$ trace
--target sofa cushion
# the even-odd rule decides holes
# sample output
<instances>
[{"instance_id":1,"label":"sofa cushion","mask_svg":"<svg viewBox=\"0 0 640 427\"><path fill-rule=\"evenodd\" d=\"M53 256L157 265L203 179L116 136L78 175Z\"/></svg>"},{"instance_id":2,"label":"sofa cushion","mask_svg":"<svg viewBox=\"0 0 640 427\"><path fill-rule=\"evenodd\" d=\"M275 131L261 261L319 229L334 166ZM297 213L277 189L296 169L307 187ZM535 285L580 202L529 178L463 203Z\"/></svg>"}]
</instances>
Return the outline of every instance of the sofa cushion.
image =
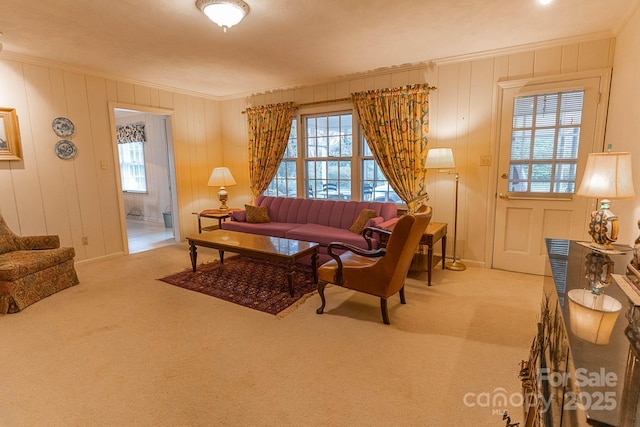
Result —
<instances>
[{"instance_id":1,"label":"sofa cushion","mask_svg":"<svg viewBox=\"0 0 640 427\"><path fill-rule=\"evenodd\" d=\"M363 209L349 229L352 232L356 234L361 234L365 227L369 222L369 221L377 216L377 214L374 210L370 209Z\"/></svg>"},{"instance_id":2,"label":"sofa cushion","mask_svg":"<svg viewBox=\"0 0 640 427\"><path fill-rule=\"evenodd\" d=\"M355 234L348 230L344 229L315 224L303 224L291 229L286 232L284 237L291 239L314 242L318 243L323 246L327 246L330 242L342 242L351 244L363 248L367 248L366 240L360 235Z\"/></svg>"},{"instance_id":3,"label":"sofa cushion","mask_svg":"<svg viewBox=\"0 0 640 427\"><path fill-rule=\"evenodd\" d=\"M270 219L268 213L268 208L265 206L259 206L245 205L246 217L246 221L249 223L269 223Z\"/></svg>"},{"instance_id":4,"label":"sofa cushion","mask_svg":"<svg viewBox=\"0 0 640 427\"><path fill-rule=\"evenodd\" d=\"M246 211L244 210L236 210L230 212L230 216L232 221L240 221L245 222L246 220Z\"/></svg>"},{"instance_id":5,"label":"sofa cushion","mask_svg":"<svg viewBox=\"0 0 640 427\"><path fill-rule=\"evenodd\" d=\"M287 231L299 225L298 224L282 223L277 222L261 223L254 223L235 221L222 222L221 229L249 233L270 236L284 238Z\"/></svg>"},{"instance_id":6,"label":"sofa cushion","mask_svg":"<svg viewBox=\"0 0 640 427\"><path fill-rule=\"evenodd\" d=\"M0 255L0 281L13 281L51 266L65 262L74 258L75 252L73 247L67 247L63 248L39 250L19 251L10 252Z\"/></svg>"},{"instance_id":7,"label":"sofa cushion","mask_svg":"<svg viewBox=\"0 0 640 427\"><path fill-rule=\"evenodd\" d=\"M373 209L381 219L378 223L397 217L397 205L389 202L375 202L293 198L288 198L268 196L258 196L255 201L255 206L267 206L269 215L271 221L304 224L310 223L339 228L347 230L351 227L358 216L363 209Z\"/></svg>"}]
</instances>

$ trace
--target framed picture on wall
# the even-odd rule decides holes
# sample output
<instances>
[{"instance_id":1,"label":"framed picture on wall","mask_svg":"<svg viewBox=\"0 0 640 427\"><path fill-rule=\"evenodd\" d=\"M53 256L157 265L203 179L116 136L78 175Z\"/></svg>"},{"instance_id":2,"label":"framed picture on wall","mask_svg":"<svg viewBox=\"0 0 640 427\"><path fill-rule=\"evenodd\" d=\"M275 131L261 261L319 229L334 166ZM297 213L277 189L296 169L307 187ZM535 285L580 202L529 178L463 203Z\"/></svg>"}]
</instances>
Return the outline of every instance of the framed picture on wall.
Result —
<instances>
[{"instance_id":1,"label":"framed picture on wall","mask_svg":"<svg viewBox=\"0 0 640 427\"><path fill-rule=\"evenodd\" d=\"M19 128L17 115L15 109L0 107L0 160L21 160L21 145Z\"/></svg>"}]
</instances>

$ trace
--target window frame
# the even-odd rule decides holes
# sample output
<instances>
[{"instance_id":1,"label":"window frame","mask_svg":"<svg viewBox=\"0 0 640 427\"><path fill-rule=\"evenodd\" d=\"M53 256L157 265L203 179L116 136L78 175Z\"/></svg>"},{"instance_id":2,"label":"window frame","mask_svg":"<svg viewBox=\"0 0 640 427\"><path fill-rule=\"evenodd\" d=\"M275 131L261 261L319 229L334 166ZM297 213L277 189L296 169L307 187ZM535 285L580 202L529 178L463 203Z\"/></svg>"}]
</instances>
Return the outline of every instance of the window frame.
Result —
<instances>
[{"instance_id":1,"label":"window frame","mask_svg":"<svg viewBox=\"0 0 640 427\"><path fill-rule=\"evenodd\" d=\"M341 200L366 201L364 190L364 181L370 180L363 180L363 164L365 160L375 160L372 156L364 156L366 142L361 130L356 111L351 103L337 103L335 104L301 108L297 110L293 120L296 121L297 139L296 176L297 187L296 191L297 197L312 198L306 189L309 179L306 174L306 161L310 159L307 155L306 122L306 117L314 117L347 114L351 114L351 128L352 148L351 155L348 159L351 165L349 190L350 198ZM270 194L282 197L293 197L277 191ZM396 203L400 209L406 206L400 198ZM278 178L276 175L268 187L271 188ZM385 178L386 187L389 191L393 192ZM284 156L282 161L292 161ZM375 181L382 183L382 179ZM386 201L394 203L391 199Z\"/></svg>"},{"instance_id":2,"label":"window frame","mask_svg":"<svg viewBox=\"0 0 640 427\"><path fill-rule=\"evenodd\" d=\"M578 156L580 149L580 133L583 125L584 97L585 89L564 87L514 96L514 104L511 108L512 119L510 148L511 158L509 159L508 186L507 190L509 194L519 198L531 198L562 199L573 197L578 185ZM580 107L580 115L581 119L578 125L563 125L561 117L562 112L560 108L562 95L577 92L583 92ZM537 104L539 97L545 97L550 95L558 95L556 117L553 126L537 126L537 119L538 115ZM536 130L553 130L553 141L552 156L548 158L534 158ZM575 157L571 158L558 157L557 149L560 142L560 135L563 129L578 128L577 143L574 147ZM522 126L516 127L516 103L519 98L534 98L535 102L532 108L531 122L529 126ZM530 156L525 159L513 159L513 153L514 135L518 132L527 132L531 132L529 152ZM549 191L532 191L532 186L537 182L542 182L533 179L533 168L537 165L547 165L551 167L549 174ZM573 166L573 191L569 192L553 191L559 183L571 182L563 179L556 174L559 167L565 165ZM523 165L528 167L526 182L528 191L513 191L511 186L514 182L524 180L519 177L514 177L514 165Z\"/></svg>"},{"instance_id":3,"label":"window frame","mask_svg":"<svg viewBox=\"0 0 640 427\"><path fill-rule=\"evenodd\" d=\"M123 192L141 194L148 194L148 185L146 163L145 143L142 141L133 141L135 142L130 142L118 144L119 163L121 174L121 184ZM140 156L140 163L124 161L128 157L132 157L130 152L128 156L120 150L122 146L123 150L126 145L129 148L135 145L140 147L139 151L135 154ZM143 189L137 188L130 188L125 185L126 180L128 183L128 178L141 182ZM142 168L142 174L131 174L130 171L136 168Z\"/></svg>"},{"instance_id":4,"label":"window frame","mask_svg":"<svg viewBox=\"0 0 640 427\"><path fill-rule=\"evenodd\" d=\"M336 110L338 111L309 114L301 114L300 118L302 142L298 148L298 153L302 158L303 167L302 176L303 188L308 188L307 198L322 199L336 198L343 200L353 200L353 167L357 149L354 145L355 137L354 131L358 133L352 110ZM351 150L350 155L343 155L344 139L348 135L351 139ZM328 170L332 162L338 162L337 177L332 178L328 177ZM347 181L343 176L341 163L348 163L348 188L343 188L342 182ZM337 118L339 131L337 135L330 135L331 125L331 117ZM323 119L327 118L326 130L328 131L326 135L322 135L319 128L317 119ZM343 124L345 116L350 116L350 133L343 133ZM317 150L324 148L317 142L326 139L327 155L318 155ZM325 164L323 168L327 174L325 178L317 176L317 164ZM332 145L335 149L336 143L331 144L331 139L341 139L338 143L338 155L330 155ZM316 123L314 135L310 135L311 131L307 124L310 119L315 119ZM310 139L315 140L316 155L310 154ZM312 162L314 163L314 177L310 174L309 170ZM329 187L335 182L335 188ZM335 194L329 193L335 190Z\"/></svg>"}]
</instances>

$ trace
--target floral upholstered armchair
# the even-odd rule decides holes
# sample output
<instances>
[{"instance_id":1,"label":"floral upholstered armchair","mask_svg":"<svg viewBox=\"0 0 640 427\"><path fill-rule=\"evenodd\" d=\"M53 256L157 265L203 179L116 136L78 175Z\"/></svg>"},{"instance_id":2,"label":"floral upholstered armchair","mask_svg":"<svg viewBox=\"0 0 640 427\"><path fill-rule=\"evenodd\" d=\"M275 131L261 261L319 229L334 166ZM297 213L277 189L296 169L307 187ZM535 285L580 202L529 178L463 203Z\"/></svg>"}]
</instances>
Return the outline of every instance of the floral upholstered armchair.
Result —
<instances>
[{"instance_id":1,"label":"floral upholstered armchair","mask_svg":"<svg viewBox=\"0 0 640 427\"><path fill-rule=\"evenodd\" d=\"M36 302L61 290L79 283L74 266L75 250L71 247L60 248L59 237L55 235L19 237L9 229L1 215L0 217L0 314L15 313Z\"/></svg>"}]
</instances>

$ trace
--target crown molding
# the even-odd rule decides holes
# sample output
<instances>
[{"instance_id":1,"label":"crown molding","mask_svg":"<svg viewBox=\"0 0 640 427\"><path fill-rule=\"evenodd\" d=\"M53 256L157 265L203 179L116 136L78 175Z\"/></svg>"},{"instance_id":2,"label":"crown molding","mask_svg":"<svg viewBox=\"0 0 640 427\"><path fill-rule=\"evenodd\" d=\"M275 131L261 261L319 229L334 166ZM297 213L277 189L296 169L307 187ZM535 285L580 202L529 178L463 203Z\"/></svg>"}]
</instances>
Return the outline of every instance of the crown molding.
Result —
<instances>
[{"instance_id":1,"label":"crown molding","mask_svg":"<svg viewBox=\"0 0 640 427\"><path fill-rule=\"evenodd\" d=\"M322 80L304 82L261 90L257 92L246 92L223 96L216 96L211 94L183 89L128 77L101 72L90 68L75 66L6 51L0 52L0 59L12 60L31 64L113 80L126 83L142 85L153 88L191 96L199 97L215 101L227 101L256 96L293 90L321 85L348 81L357 79L374 77L399 72L403 72L443 65L477 60L520 53L533 50L614 38L616 34L612 31L600 32L521 45L472 53L422 61L414 63L387 67L344 75ZM640 0L635 0L629 14L621 21L620 30L640 5Z\"/></svg>"},{"instance_id":2,"label":"crown molding","mask_svg":"<svg viewBox=\"0 0 640 427\"><path fill-rule=\"evenodd\" d=\"M634 0L628 2L627 7L625 13L622 13L614 23L612 30L613 34L617 36L624 27L638 10L640 7L640 0Z\"/></svg>"},{"instance_id":3,"label":"crown molding","mask_svg":"<svg viewBox=\"0 0 640 427\"><path fill-rule=\"evenodd\" d=\"M215 101L221 101L224 97L217 96L201 92L193 91L143 80L128 77L123 75L119 75L101 72L91 68L72 65L49 60L11 52L4 50L0 55L0 59L25 63L30 65L39 66L96 77L137 85L142 85L152 88L185 95L209 99Z\"/></svg>"},{"instance_id":4,"label":"crown molding","mask_svg":"<svg viewBox=\"0 0 640 427\"><path fill-rule=\"evenodd\" d=\"M340 76L335 78L322 81L310 82L278 88L267 89L263 91L234 95L227 99L234 99L240 97L250 97L298 89L312 86L342 82L357 79L375 77L392 73L411 71L421 69L430 68L441 65L472 61L520 53L535 50L613 38L614 36L613 31L603 31L605 32L594 33L521 45L466 54L434 59L408 64L387 67Z\"/></svg>"}]
</instances>

